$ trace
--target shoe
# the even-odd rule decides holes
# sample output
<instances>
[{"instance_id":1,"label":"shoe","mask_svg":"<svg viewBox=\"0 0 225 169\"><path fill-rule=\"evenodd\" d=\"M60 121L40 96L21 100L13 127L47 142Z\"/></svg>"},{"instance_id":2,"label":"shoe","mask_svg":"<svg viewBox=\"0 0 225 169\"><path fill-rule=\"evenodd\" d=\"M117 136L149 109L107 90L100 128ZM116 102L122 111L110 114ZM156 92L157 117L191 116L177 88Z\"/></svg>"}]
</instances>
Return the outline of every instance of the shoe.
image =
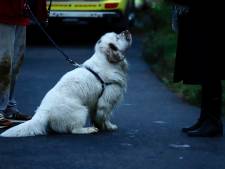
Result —
<instances>
[{"instance_id":1,"label":"shoe","mask_svg":"<svg viewBox=\"0 0 225 169\"><path fill-rule=\"evenodd\" d=\"M31 119L32 117L33 116L27 115L22 113L17 110L7 108L4 112L4 114L5 118L14 122L23 122Z\"/></svg>"},{"instance_id":2,"label":"shoe","mask_svg":"<svg viewBox=\"0 0 225 169\"><path fill-rule=\"evenodd\" d=\"M186 133L190 131L193 131L200 128L202 125L204 121L205 120L199 119L198 120L194 125L193 125L189 127L186 127L182 128L182 132Z\"/></svg>"},{"instance_id":3,"label":"shoe","mask_svg":"<svg viewBox=\"0 0 225 169\"><path fill-rule=\"evenodd\" d=\"M201 127L195 130L189 131L187 133L189 137L219 137L223 136L223 127L222 122L219 122L216 124L208 120L204 122Z\"/></svg>"},{"instance_id":4,"label":"shoe","mask_svg":"<svg viewBox=\"0 0 225 169\"><path fill-rule=\"evenodd\" d=\"M9 128L13 126L13 123L9 120L5 119L4 115L1 113L0 114L0 129L5 128Z\"/></svg>"}]
</instances>

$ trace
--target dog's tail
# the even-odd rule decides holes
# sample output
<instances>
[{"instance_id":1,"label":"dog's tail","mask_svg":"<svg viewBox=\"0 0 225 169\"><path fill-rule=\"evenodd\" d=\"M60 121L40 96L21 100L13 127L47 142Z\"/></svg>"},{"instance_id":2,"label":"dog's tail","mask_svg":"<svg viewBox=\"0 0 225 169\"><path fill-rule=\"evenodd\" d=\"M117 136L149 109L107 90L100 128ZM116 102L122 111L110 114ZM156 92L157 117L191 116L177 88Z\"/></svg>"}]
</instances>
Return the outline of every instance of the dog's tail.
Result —
<instances>
[{"instance_id":1,"label":"dog's tail","mask_svg":"<svg viewBox=\"0 0 225 169\"><path fill-rule=\"evenodd\" d=\"M21 124L11 128L2 133L0 136L5 137L23 137L39 135L45 135L47 132L47 119L45 122L44 118L39 119L34 116L32 119Z\"/></svg>"}]
</instances>

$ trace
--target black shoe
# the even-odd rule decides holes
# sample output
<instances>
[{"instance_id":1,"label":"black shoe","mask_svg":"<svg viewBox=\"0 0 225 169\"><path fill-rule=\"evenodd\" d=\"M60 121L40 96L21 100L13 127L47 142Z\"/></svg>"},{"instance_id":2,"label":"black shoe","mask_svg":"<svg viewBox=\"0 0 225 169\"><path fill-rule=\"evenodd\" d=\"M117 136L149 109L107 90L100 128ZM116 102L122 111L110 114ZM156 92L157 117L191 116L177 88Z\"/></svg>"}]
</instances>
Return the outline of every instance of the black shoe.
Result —
<instances>
[{"instance_id":1,"label":"black shoe","mask_svg":"<svg viewBox=\"0 0 225 169\"><path fill-rule=\"evenodd\" d=\"M219 137L223 136L223 127L222 122L219 122L216 124L208 120L204 122L201 127L195 130L189 131L187 132L188 136L193 137Z\"/></svg>"},{"instance_id":2,"label":"black shoe","mask_svg":"<svg viewBox=\"0 0 225 169\"><path fill-rule=\"evenodd\" d=\"M4 114L5 118L14 122L23 122L31 119L32 117L32 116L24 114L18 111L19 110L9 109L7 108L4 112Z\"/></svg>"},{"instance_id":3,"label":"black shoe","mask_svg":"<svg viewBox=\"0 0 225 169\"><path fill-rule=\"evenodd\" d=\"M187 133L187 132L195 130L200 128L202 125L204 121L203 119L198 119L198 121L193 125L189 127L186 127L182 128L182 132Z\"/></svg>"},{"instance_id":4,"label":"black shoe","mask_svg":"<svg viewBox=\"0 0 225 169\"><path fill-rule=\"evenodd\" d=\"M0 129L4 128L8 128L12 127L12 122L9 120L5 119L4 115L1 113L0 114Z\"/></svg>"}]
</instances>

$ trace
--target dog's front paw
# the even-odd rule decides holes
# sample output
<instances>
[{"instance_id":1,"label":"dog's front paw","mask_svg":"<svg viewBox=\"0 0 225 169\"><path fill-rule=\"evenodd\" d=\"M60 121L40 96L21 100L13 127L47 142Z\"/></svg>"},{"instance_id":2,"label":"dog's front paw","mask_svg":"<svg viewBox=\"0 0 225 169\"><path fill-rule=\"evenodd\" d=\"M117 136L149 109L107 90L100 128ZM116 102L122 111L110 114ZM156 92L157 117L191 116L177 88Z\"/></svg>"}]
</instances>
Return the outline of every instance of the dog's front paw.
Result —
<instances>
[{"instance_id":1,"label":"dog's front paw","mask_svg":"<svg viewBox=\"0 0 225 169\"><path fill-rule=\"evenodd\" d=\"M106 130L110 131L114 131L118 129L118 126L114 124L113 124L110 122L106 122L106 125L105 123Z\"/></svg>"},{"instance_id":2,"label":"dog's front paw","mask_svg":"<svg viewBox=\"0 0 225 169\"><path fill-rule=\"evenodd\" d=\"M94 127L90 127L89 129L88 127L89 133L96 133L100 130L98 128Z\"/></svg>"}]
</instances>

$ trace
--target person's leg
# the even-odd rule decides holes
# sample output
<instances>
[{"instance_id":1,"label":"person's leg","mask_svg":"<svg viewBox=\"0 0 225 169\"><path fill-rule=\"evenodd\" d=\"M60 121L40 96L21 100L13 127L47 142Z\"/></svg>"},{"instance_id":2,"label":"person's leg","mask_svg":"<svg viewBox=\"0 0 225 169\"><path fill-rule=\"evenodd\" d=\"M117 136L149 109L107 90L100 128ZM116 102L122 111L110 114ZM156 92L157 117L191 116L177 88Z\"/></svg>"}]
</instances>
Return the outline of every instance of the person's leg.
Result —
<instances>
[{"instance_id":1,"label":"person's leg","mask_svg":"<svg viewBox=\"0 0 225 169\"><path fill-rule=\"evenodd\" d=\"M208 98L206 94L208 93L204 91L206 90L205 88L202 84L201 86L202 87L201 90L201 109L199 117L197 121L191 126L182 128L182 131L186 133L190 131L193 131L200 128L206 119L206 114L208 103Z\"/></svg>"},{"instance_id":2,"label":"person's leg","mask_svg":"<svg viewBox=\"0 0 225 169\"><path fill-rule=\"evenodd\" d=\"M10 89L11 80L12 68L12 59L14 51L14 47L13 47L15 36L14 35L15 26L3 24L0 24L0 126L9 126L11 123L5 119L4 114L4 112L7 106L9 101Z\"/></svg>"},{"instance_id":3,"label":"person's leg","mask_svg":"<svg viewBox=\"0 0 225 169\"><path fill-rule=\"evenodd\" d=\"M218 81L209 82L202 85L202 92L204 99L205 111L205 119L206 119L199 129L192 131L188 132L188 135L194 137L203 137L222 136L223 134L223 127L221 117L222 109L221 111L222 103L222 87L221 82L220 80L216 80Z\"/></svg>"},{"instance_id":4,"label":"person's leg","mask_svg":"<svg viewBox=\"0 0 225 169\"><path fill-rule=\"evenodd\" d=\"M22 65L24 59L24 55L26 44L26 27L22 26L17 26L16 29L16 36L14 46L14 54L12 64L12 70L10 90L9 100L8 107L12 108L17 110L17 107L14 93L16 81L18 74Z\"/></svg>"},{"instance_id":5,"label":"person's leg","mask_svg":"<svg viewBox=\"0 0 225 169\"><path fill-rule=\"evenodd\" d=\"M15 31L14 51L12 62L12 70L10 87L9 100L8 105L7 103L7 108L5 111L5 115L8 119L19 120L29 120L31 117L27 115L20 113L17 107L17 106L14 93L16 81L17 76L20 70L21 66L23 62L25 49L26 45L26 27L22 26L16 26Z\"/></svg>"}]
</instances>

